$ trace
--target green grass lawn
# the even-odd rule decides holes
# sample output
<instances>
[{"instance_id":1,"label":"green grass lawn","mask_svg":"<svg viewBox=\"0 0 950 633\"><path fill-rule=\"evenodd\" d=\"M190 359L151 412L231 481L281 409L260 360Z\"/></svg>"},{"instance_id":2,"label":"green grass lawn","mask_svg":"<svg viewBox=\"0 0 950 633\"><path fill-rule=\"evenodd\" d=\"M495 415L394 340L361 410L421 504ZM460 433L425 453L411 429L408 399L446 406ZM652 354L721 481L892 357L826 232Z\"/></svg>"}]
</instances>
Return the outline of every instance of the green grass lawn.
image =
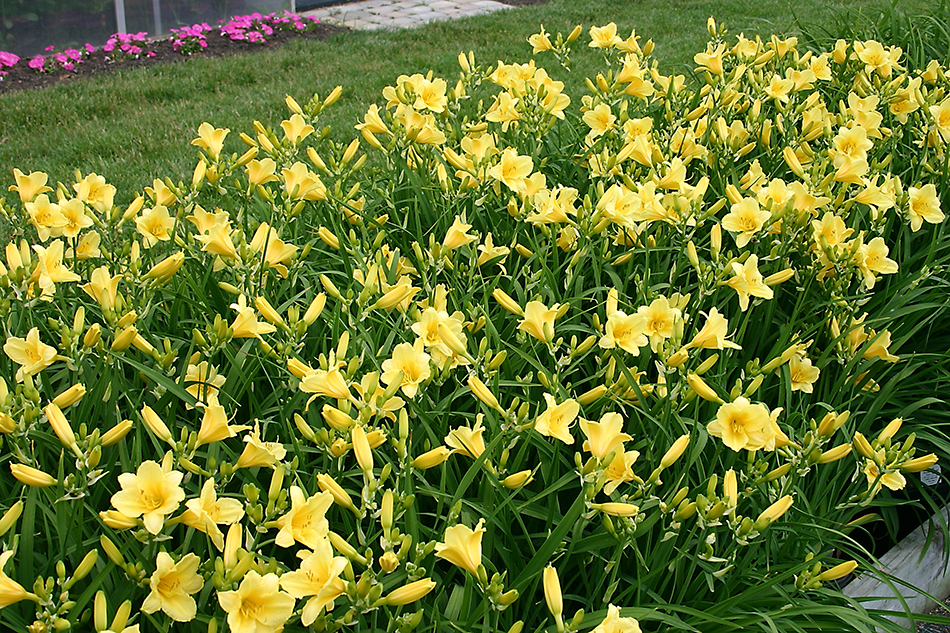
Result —
<instances>
[{"instance_id":1,"label":"green grass lawn","mask_svg":"<svg viewBox=\"0 0 950 633\"><path fill-rule=\"evenodd\" d=\"M344 86L344 97L320 119L341 140L353 138L352 126L398 75L431 70L451 81L458 74L457 53L473 49L480 63L527 61L532 51L525 39L543 24L549 32L567 32L579 23L586 29L574 51L574 72L565 73L552 57L539 56L539 62L565 83L576 104L584 90L582 77L595 75L601 61L599 52L587 47L586 28L615 21L625 38L632 30L657 42L656 55L667 70L689 73L692 56L705 47L707 17L713 16L734 34L795 33L797 17L812 23L828 22L846 5L876 11L882 0L837 1L811 0L553 0L549 3L449 22L435 23L409 30L341 33L325 41L300 41L274 51L221 59L194 58L180 63L125 71L41 90L0 96L0 166L3 183L12 182L11 169L46 171L57 180L69 180L73 169L101 174L119 189L117 203L127 202L154 177L188 178L197 155L189 143L201 121L233 129L227 150L244 151L236 132L248 130L255 119L274 126L286 115L285 94L305 102L315 91L323 97L337 84Z\"/></svg>"}]
</instances>

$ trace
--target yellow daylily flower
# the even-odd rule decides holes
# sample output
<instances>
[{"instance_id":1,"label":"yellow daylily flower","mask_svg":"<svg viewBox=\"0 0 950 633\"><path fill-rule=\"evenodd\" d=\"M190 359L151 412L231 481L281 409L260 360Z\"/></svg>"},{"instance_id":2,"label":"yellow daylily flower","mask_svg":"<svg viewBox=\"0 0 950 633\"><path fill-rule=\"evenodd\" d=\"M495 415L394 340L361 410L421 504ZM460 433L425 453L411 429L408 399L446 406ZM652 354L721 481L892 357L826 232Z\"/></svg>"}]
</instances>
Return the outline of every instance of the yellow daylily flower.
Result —
<instances>
[{"instance_id":1,"label":"yellow daylily flower","mask_svg":"<svg viewBox=\"0 0 950 633\"><path fill-rule=\"evenodd\" d=\"M620 609L611 603L608 607L608 613L604 620L593 629L591 633L641 633L641 629L637 620L633 618L620 617Z\"/></svg>"},{"instance_id":2,"label":"yellow daylily flower","mask_svg":"<svg viewBox=\"0 0 950 633\"><path fill-rule=\"evenodd\" d=\"M261 466L272 467L286 456L286 450L283 445L278 442L266 442L261 440L259 426L256 426L254 431L244 437L245 446L244 450L234 466L235 469Z\"/></svg>"},{"instance_id":3,"label":"yellow daylily flower","mask_svg":"<svg viewBox=\"0 0 950 633\"><path fill-rule=\"evenodd\" d=\"M229 630L233 633L278 633L294 612L295 598L279 589L279 577L271 572L262 576L256 570L250 570L243 578L237 590L218 593L219 604L226 613Z\"/></svg>"},{"instance_id":4,"label":"yellow daylily flower","mask_svg":"<svg viewBox=\"0 0 950 633\"><path fill-rule=\"evenodd\" d=\"M402 343L393 348L392 357L384 361L382 365L383 373L381 377L382 382L387 385L392 384L398 380L403 394L410 398L414 398L418 392L419 386L431 377L430 356L424 350L424 341L421 337L412 344L408 343Z\"/></svg>"},{"instance_id":5,"label":"yellow daylily flower","mask_svg":"<svg viewBox=\"0 0 950 633\"><path fill-rule=\"evenodd\" d=\"M161 531L165 516L175 511L184 499L185 494L180 485L184 473L176 471L166 471L163 466L151 460L146 460L140 464L135 474L124 473L117 477L122 489L111 497L112 506L127 517L134 518L141 516L146 529L154 536Z\"/></svg>"},{"instance_id":6,"label":"yellow daylily flower","mask_svg":"<svg viewBox=\"0 0 950 633\"><path fill-rule=\"evenodd\" d=\"M732 262L731 266L735 275L725 283L739 294L740 311L745 312L749 305L750 296L760 297L768 300L773 298L773 290L763 282L763 278L757 267L758 259L757 255L751 255L744 264Z\"/></svg>"},{"instance_id":7,"label":"yellow daylily flower","mask_svg":"<svg viewBox=\"0 0 950 633\"><path fill-rule=\"evenodd\" d=\"M310 553L305 550L298 553L301 560L300 568L296 571L286 572L280 577L280 587L296 599L310 598L303 607L301 622L304 626L310 626L325 609L329 612L333 609L335 599L343 594L346 590L345 582L339 577L347 565L347 559L342 556L334 557L332 548L328 540L324 538L316 542Z\"/></svg>"},{"instance_id":8,"label":"yellow daylily flower","mask_svg":"<svg viewBox=\"0 0 950 633\"><path fill-rule=\"evenodd\" d=\"M333 503L333 495L329 492L320 492L307 498L302 489L296 486L290 486L290 495L292 506L290 510L278 519L276 523L280 531L275 539L276 544L281 547L292 547L296 541L312 549L318 546L321 541L327 538L329 525L325 517L326 512Z\"/></svg>"},{"instance_id":9,"label":"yellow daylily flower","mask_svg":"<svg viewBox=\"0 0 950 633\"><path fill-rule=\"evenodd\" d=\"M624 422L622 416L615 412L608 412L602 416L600 422L592 422L581 418L578 425L587 437L583 445L583 450L590 451L592 455L598 459L603 459L609 454L618 450L622 450L624 442L633 439L627 434L622 432Z\"/></svg>"},{"instance_id":10,"label":"yellow daylily flower","mask_svg":"<svg viewBox=\"0 0 950 633\"><path fill-rule=\"evenodd\" d=\"M577 416L579 412L580 406L575 399L568 399L559 404L551 394L545 393L544 395L547 405L546 410L535 420L534 427L539 433L548 437L553 437L569 445L573 444L574 439L569 430Z\"/></svg>"},{"instance_id":11,"label":"yellow daylily flower","mask_svg":"<svg viewBox=\"0 0 950 633\"><path fill-rule=\"evenodd\" d=\"M143 244L146 248L150 248L159 241L169 241L171 238L171 232L175 225L176 219L170 216L167 209L164 205L157 204L154 207L145 209L140 216L135 219L137 231L143 236Z\"/></svg>"},{"instance_id":12,"label":"yellow daylily flower","mask_svg":"<svg viewBox=\"0 0 950 633\"><path fill-rule=\"evenodd\" d=\"M522 330L534 337L543 342L549 343L553 340L554 328L554 322L558 315L560 304L555 304L549 309L545 305L538 301L531 301L525 306L524 317L519 323L517 329Z\"/></svg>"},{"instance_id":13,"label":"yellow daylily flower","mask_svg":"<svg viewBox=\"0 0 950 633\"><path fill-rule=\"evenodd\" d=\"M14 551L5 551L0 556L0 609L20 601L29 598L37 598L34 595L26 591L23 586L10 578L3 572L3 568L14 555Z\"/></svg>"},{"instance_id":14,"label":"yellow daylily flower","mask_svg":"<svg viewBox=\"0 0 950 633\"><path fill-rule=\"evenodd\" d=\"M32 172L28 175L23 174L19 169L14 169L13 171L16 184L9 187L8 191L17 191L22 203L31 202L38 195L47 192L52 192L51 188L47 186L48 178L48 174L41 172Z\"/></svg>"},{"instance_id":15,"label":"yellow daylily flower","mask_svg":"<svg viewBox=\"0 0 950 633\"><path fill-rule=\"evenodd\" d=\"M58 355L55 347L44 344L39 338L38 328L34 327L27 334L26 338L11 337L7 339L3 347L4 351L11 360L20 365L15 376L16 382L22 382L25 377L34 375L48 367L56 360Z\"/></svg>"},{"instance_id":16,"label":"yellow daylily flower","mask_svg":"<svg viewBox=\"0 0 950 633\"><path fill-rule=\"evenodd\" d=\"M205 583L197 573L201 561L194 553L185 554L177 563L167 552L159 552L156 561L156 571L151 575L149 583L151 591L141 606L143 612L151 614L161 609L173 620L179 622L188 622L194 619L197 613L196 600L190 595L199 591Z\"/></svg>"},{"instance_id":17,"label":"yellow daylily flower","mask_svg":"<svg viewBox=\"0 0 950 633\"><path fill-rule=\"evenodd\" d=\"M478 568L481 564L482 554L482 548L481 544L482 536L487 530L483 527L484 519L480 519L473 530L462 524L447 528L444 537L444 542L437 543L435 547L436 556L446 560L477 577Z\"/></svg>"},{"instance_id":18,"label":"yellow daylily flower","mask_svg":"<svg viewBox=\"0 0 950 633\"><path fill-rule=\"evenodd\" d=\"M726 446L737 452L744 449L755 450L761 449L775 436L771 424L771 418L768 408L762 404L752 404L745 398L740 396L733 402L723 404L718 409L716 418L707 425L707 430L712 436L720 438Z\"/></svg>"},{"instance_id":19,"label":"yellow daylily flower","mask_svg":"<svg viewBox=\"0 0 950 633\"><path fill-rule=\"evenodd\" d=\"M212 160L217 161L222 150L224 141L230 131L229 129L221 129L215 128L207 122L203 122L198 129L198 138L194 139L191 144L204 148Z\"/></svg>"},{"instance_id":20,"label":"yellow daylily flower","mask_svg":"<svg viewBox=\"0 0 950 633\"><path fill-rule=\"evenodd\" d=\"M186 505L186 510L181 516L182 523L207 534L211 538L212 542L219 551L224 551L224 536L218 525L232 525L240 521L244 515L244 508L242 503L236 499L218 498L215 491L214 480L209 478L205 481L198 498L187 500Z\"/></svg>"}]
</instances>

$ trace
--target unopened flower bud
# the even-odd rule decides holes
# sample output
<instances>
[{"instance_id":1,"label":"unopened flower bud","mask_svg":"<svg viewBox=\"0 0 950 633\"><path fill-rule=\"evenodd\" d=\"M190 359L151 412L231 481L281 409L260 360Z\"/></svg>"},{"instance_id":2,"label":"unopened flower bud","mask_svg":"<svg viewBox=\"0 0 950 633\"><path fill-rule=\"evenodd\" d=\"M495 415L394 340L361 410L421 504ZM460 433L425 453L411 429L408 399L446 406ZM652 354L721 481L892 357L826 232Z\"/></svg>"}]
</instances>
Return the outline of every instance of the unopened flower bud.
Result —
<instances>
[{"instance_id":1,"label":"unopened flower bud","mask_svg":"<svg viewBox=\"0 0 950 633\"><path fill-rule=\"evenodd\" d=\"M415 458L412 462L413 469L425 470L437 466L445 461L451 455L451 451L444 446L439 446Z\"/></svg>"},{"instance_id":2,"label":"unopened flower bud","mask_svg":"<svg viewBox=\"0 0 950 633\"><path fill-rule=\"evenodd\" d=\"M598 510L608 515L622 517L635 517L639 511L639 507L629 503L611 502L596 504L591 504L591 508Z\"/></svg>"},{"instance_id":3,"label":"unopened flower bud","mask_svg":"<svg viewBox=\"0 0 950 633\"><path fill-rule=\"evenodd\" d=\"M166 425L150 406L145 405L141 412L143 420L148 428L160 439L170 444L175 445L170 431Z\"/></svg>"},{"instance_id":4,"label":"unopened flower bud","mask_svg":"<svg viewBox=\"0 0 950 633\"><path fill-rule=\"evenodd\" d=\"M60 409L65 409L79 401L86 394L86 387L81 383L77 383L58 395L52 402Z\"/></svg>"},{"instance_id":5,"label":"unopened flower bud","mask_svg":"<svg viewBox=\"0 0 950 633\"><path fill-rule=\"evenodd\" d=\"M50 475L40 470L27 465L10 463L10 468L13 475L18 481L32 487L49 487L56 484L57 480Z\"/></svg>"},{"instance_id":6,"label":"unopened flower bud","mask_svg":"<svg viewBox=\"0 0 950 633\"><path fill-rule=\"evenodd\" d=\"M690 441L690 435L683 435L675 441L668 451L665 454L661 460L660 467L662 469L668 468L679 459L687 447Z\"/></svg>"},{"instance_id":7,"label":"unopened flower bud","mask_svg":"<svg viewBox=\"0 0 950 633\"><path fill-rule=\"evenodd\" d=\"M118 423L101 436L101 444L104 446L110 446L116 443L125 437L132 428L132 421L127 419Z\"/></svg>"},{"instance_id":8,"label":"unopened flower bud","mask_svg":"<svg viewBox=\"0 0 950 633\"><path fill-rule=\"evenodd\" d=\"M852 445L848 443L838 446L822 453L814 463L823 464L832 463L841 459L850 454L852 449Z\"/></svg>"},{"instance_id":9,"label":"unopened flower bud","mask_svg":"<svg viewBox=\"0 0 950 633\"><path fill-rule=\"evenodd\" d=\"M393 591L382 599L388 606L400 606L412 603L422 598L430 592L436 587L436 583L428 577L408 584Z\"/></svg>"}]
</instances>

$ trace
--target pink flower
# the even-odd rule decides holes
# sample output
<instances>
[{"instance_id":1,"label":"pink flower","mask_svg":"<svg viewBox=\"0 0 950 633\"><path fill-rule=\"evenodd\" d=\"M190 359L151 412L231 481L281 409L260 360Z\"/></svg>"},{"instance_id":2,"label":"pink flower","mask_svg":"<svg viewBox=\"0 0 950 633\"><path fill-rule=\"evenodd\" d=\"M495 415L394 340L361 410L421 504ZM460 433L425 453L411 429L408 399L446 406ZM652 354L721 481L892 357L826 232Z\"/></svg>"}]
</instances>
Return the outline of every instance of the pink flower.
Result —
<instances>
[{"instance_id":1,"label":"pink flower","mask_svg":"<svg viewBox=\"0 0 950 633\"><path fill-rule=\"evenodd\" d=\"M156 57L156 53L152 51L149 51L147 54L148 57L153 58L151 57Z\"/></svg>"},{"instance_id":2,"label":"pink flower","mask_svg":"<svg viewBox=\"0 0 950 633\"><path fill-rule=\"evenodd\" d=\"M91 54L91 53L95 52L95 47L89 43L86 43L84 47L87 53Z\"/></svg>"},{"instance_id":3,"label":"pink flower","mask_svg":"<svg viewBox=\"0 0 950 633\"><path fill-rule=\"evenodd\" d=\"M0 66L4 66L9 67L15 66L18 62L20 58L16 55L12 53L0 51Z\"/></svg>"},{"instance_id":4,"label":"pink flower","mask_svg":"<svg viewBox=\"0 0 950 633\"><path fill-rule=\"evenodd\" d=\"M41 55L37 55L31 59L28 63L29 67L42 73L45 63L45 57Z\"/></svg>"},{"instance_id":5,"label":"pink flower","mask_svg":"<svg viewBox=\"0 0 950 633\"><path fill-rule=\"evenodd\" d=\"M53 45L47 47L43 50L47 51L51 51L55 49L55 46L51 46Z\"/></svg>"},{"instance_id":6,"label":"pink flower","mask_svg":"<svg viewBox=\"0 0 950 633\"><path fill-rule=\"evenodd\" d=\"M73 70L75 66L76 65L72 62L67 62L63 63L63 68L67 70Z\"/></svg>"}]
</instances>

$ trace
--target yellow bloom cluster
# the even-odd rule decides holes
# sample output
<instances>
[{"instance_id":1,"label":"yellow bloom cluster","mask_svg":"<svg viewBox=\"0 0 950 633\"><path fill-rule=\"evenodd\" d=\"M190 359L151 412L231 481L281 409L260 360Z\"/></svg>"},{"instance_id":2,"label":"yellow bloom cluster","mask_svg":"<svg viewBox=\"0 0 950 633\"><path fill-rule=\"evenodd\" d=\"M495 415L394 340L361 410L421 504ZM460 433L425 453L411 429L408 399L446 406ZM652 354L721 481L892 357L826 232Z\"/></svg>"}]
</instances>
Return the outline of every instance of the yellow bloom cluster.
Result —
<instances>
[{"instance_id":1,"label":"yellow bloom cluster","mask_svg":"<svg viewBox=\"0 0 950 633\"><path fill-rule=\"evenodd\" d=\"M661 72L650 41L621 37L615 24L592 27L589 45L608 65L578 97L536 61L477 65L474 54L461 55L457 81L422 73L398 77L356 127L381 169L361 154L359 138L343 144L318 131L320 113L341 98L341 88L302 104L288 96L289 118L237 135L203 122L192 142L200 156L190 182L156 179L122 209L118 192L95 173L51 186L48 174L13 171L18 200L0 200L0 224L8 238L0 271L6 336L0 398L4 490L0 566L17 557L16 581L0 569L0 608L34 620L30 631L64 630L84 621L73 586L96 569L93 621L97 632L199 620L240 633L353 627L432 631L441 618L511 632L543 628L542 595L559 633L593 627L599 633L640 633L638 604L691 598L711 609L764 577L734 567L802 565L789 587L805 592L854 568L847 562L824 571L804 548L827 543L871 501L938 462L936 453L917 457L913 432L898 440L903 420L875 428L903 376L896 371L937 302L928 302L942 220L950 125L950 78L937 62L916 73L903 69L900 50L869 41L841 42L830 52L803 51L794 39L727 39L711 22L712 42L694 57L697 81ZM528 39L534 51L565 62L581 27L567 35L539 32ZM768 527L807 505L809 520L792 544ZM742 554L749 543L779 543L753 558ZM573 620L564 618L565 599L584 601ZM562 596L558 574L580 579ZM647 570L671 570L679 588ZM106 593L120 605L110 625Z\"/></svg>"}]
</instances>

